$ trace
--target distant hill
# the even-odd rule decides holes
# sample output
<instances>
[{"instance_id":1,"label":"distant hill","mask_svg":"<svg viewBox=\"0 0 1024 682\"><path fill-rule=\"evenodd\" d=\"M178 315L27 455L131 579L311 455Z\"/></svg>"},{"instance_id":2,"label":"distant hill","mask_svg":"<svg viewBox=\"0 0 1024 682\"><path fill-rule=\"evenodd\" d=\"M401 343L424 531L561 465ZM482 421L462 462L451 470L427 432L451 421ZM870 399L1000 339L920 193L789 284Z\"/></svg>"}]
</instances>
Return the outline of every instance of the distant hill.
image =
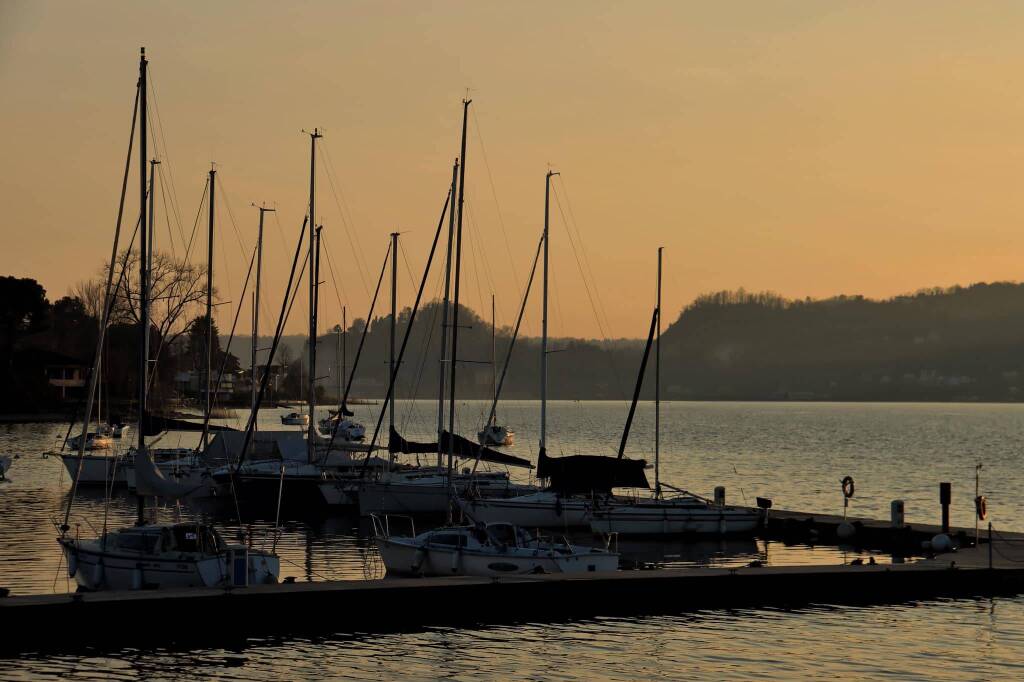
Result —
<instances>
[{"instance_id":1,"label":"distant hill","mask_svg":"<svg viewBox=\"0 0 1024 682\"><path fill-rule=\"evenodd\" d=\"M847 295L821 300L788 300L771 293L721 292L700 296L664 328L662 340L662 386L665 399L836 400L963 400L1016 401L1024 398L1024 284L994 283L922 291L882 301ZM627 399L631 394L643 347L643 339L612 340L551 339L549 361L549 395L555 399ZM428 303L418 315L397 392L403 397L435 398L437 389L440 305ZM490 324L465 307L460 313L460 357L458 394L465 398L487 398L491 392ZM388 317L372 321L353 393L362 397L381 397L386 389ZM537 398L539 381L539 338L521 338L514 352L503 395L509 398ZM321 336L317 369L330 395L334 393L336 335ZM289 336L283 341L293 359L305 356L305 337ZM348 333L347 356L351 367L362 326L358 319ZM235 339L231 350L247 365L249 338ZM497 336L499 363L508 346L512 330L502 327ZM398 315L399 340L410 317L408 308ZM652 373L645 385L644 398L653 397Z\"/></svg>"}]
</instances>

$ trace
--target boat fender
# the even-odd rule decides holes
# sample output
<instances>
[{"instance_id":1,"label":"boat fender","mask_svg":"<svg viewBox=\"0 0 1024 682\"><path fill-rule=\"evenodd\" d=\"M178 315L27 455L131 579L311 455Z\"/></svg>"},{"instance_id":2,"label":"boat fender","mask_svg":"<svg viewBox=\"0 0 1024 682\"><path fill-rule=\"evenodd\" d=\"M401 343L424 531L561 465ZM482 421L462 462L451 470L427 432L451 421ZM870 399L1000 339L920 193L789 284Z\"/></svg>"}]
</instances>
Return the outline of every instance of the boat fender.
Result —
<instances>
[{"instance_id":1,"label":"boat fender","mask_svg":"<svg viewBox=\"0 0 1024 682\"><path fill-rule=\"evenodd\" d=\"M104 566L101 557L95 566L94 566L92 578L92 586L97 588L103 585L104 581Z\"/></svg>"},{"instance_id":2,"label":"boat fender","mask_svg":"<svg viewBox=\"0 0 1024 682\"><path fill-rule=\"evenodd\" d=\"M74 550L68 553L68 576L73 578L76 574L78 569L78 556L77 551Z\"/></svg>"},{"instance_id":3,"label":"boat fender","mask_svg":"<svg viewBox=\"0 0 1024 682\"><path fill-rule=\"evenodd\" d=\"M948 535L939 533L931 539L930 546L932 550L937 553L941 553L948 552L953 550L953 544L952 540Z\"/></svg>"},{"instance_id":4,"label":"boat fender","mask_svg":"<svg viewBox=\"0 0 1024 682\"><path fill-rule=\"evenodd\" d=\"M856 527L852 524L844 521L836 528L836 534L840 540L848 540L856 535Z\"/></svg>"},{"instance_id":5,"label":"boat fender","mask_svg":"<svg viewBox=\"0 0 1024 682\"><path fill-rule=\"evenodd\" d=\"M414 556L414 560L413 564L411 568L413 572L419 572L426 558L427 554L427 548L421 548L416 551Z\"/></svg>"},{"instance_id":6,"label":"boat fender","mask_svg":"<svg viewBox=\"0 0 1024 682\"><path fill-rule=\"evenodd\" d=\"M848 499L854 497L855 488L855 484L854 479L850 476L845 476L842 480L842 490L844 497Z\"/></svg>"},{"instance_id":7,"label":"boat fender","mask_svg":"<svg viewBox=\"0 0 1024 682\"><path fill-rule=\"evenodd\" d=\"M987 499L984 495L975 497L976 514L979 520L986 520L987 516Z\"/></svg>"},{"instance_id":8,"label":"boat fender","mask_svg":"<svg viewBox=\"0 0 1024 682\"><path fill-rule=\"evenodd\" d=\"M461 549L456 549L452 554L451 569L452 573L457 573L461 553Z\"/></svg>"},{"instance_id":9,"label":"boat fender","mask_svg":"<svg viewBox=\"0 0 1024 682\"><path fill-rule=\"evenodd\" d=\"M143 573L141 568L141 564L137 564L135 568L132 572L132 590L140 590L143 585Z\"/></svg>"},{"instance_id":10,"label":"boat fender","mask_svg":"<svg viewBox=\"0 0 1024 682\"><path fill-rule=\"evenodd\" d=\"M562 516L563 510L563 506L562 501L560 496L556 498L554 507L556 516Z\"/></svg>"}]
</instances>

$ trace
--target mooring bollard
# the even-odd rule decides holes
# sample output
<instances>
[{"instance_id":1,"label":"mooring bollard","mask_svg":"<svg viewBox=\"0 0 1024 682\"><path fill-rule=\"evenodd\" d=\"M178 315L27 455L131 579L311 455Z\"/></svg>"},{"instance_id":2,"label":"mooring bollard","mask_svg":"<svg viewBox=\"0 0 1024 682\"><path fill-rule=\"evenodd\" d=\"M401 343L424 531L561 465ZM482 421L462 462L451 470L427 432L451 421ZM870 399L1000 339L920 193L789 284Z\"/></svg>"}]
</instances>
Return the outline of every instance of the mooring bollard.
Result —
<instances>
[{"instance_id":1,"label":"mooring bollard","mask_svg":"<svg viewBox=\"0 0 1024 682\"><path fill-rule=\"evenodd\" d=\"M905 524L904 515L904 500L893 500L891 503L891 526L895 529L903 529Z\"/></svg>"},{"instance_id":2,"label":"mooring bollard","mask_svg":"<svg viewBox=\"0 0 1024 682\"><path fill-rule=\"evenodd\" d=\"M941 525L943 534L949 534L950 530L949 509L951 502L951 482L940 482Z\"/></svg>"},{"instance_id":3,"label":"mooring bollard","mask_svg":"<svg viewBox=\"0 0 1024 682\"><path fill-rule=\"evenodd\" d=\"M714 504L717 506L725 506L726 490L724 486L718 486L714 488Z\"/></svg>"}]
</instances>

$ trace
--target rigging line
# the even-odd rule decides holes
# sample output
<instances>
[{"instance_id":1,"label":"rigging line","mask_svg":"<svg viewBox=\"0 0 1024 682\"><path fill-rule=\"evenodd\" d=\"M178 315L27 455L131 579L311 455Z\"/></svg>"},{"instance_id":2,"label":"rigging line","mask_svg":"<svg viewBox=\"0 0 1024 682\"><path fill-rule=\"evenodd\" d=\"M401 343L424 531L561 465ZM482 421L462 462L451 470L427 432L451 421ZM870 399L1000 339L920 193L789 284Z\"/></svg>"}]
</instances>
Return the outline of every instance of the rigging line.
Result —
<instances>
[{"instance_id":1,"label":"rigging line","mask_svg":"<svg viewBox=\"0 0 1024 682\"><path fill-rule=\"evenodd\" d=\"M347 204L344 200L344 195L340 187L340 181L336 184L334 178L337 174L334 167L327 145L321 145L324 152L324 157L327 163L324 165L330 188L341 218L343 227L353 253L353 259L356 263L359 276L364 288L367 298L370 298L369 289L362 262L364 251L358 237L358 233L354 228L354 221L351 215L351 211L347 211Z\"/></svg>"},{"instance_id":2,"label":"rigging line","mask_svg":"<svg viewBox=\"0 0 1024 682\"><path fill-rule=\"evenodd\" d=\"M206 202L207 194L209 190L209 178L207 177L205 182L203 191L192 229L191 235L188 241L184 257L184 262L189 262L192 246L194 242L199 220L202 215Z\"/></svg>"},{"instance_id":3,"label":"rigging line","mask_svg":"<svg viewBox=\"0 0 1024 682\"><path fill-rule=\"evenodd\" d=\"M300 227L299 236L285 291L274 337L268 356L267 363L263 371L261 380L255 403L250 413L241 450L236 465L230 469L231 475L231 486L233 497L236 489L235 481L237 473L243 462L250 445L256 420L270 379L272 362L283 333L287 304L291 287L294 282L297 290L300 286L301 276L296 281L294 277L296 266L308 223L308 216ZM236 509L241 523L241 516L238 504L237 497L235 497Z\"/></svg>"},{"instance_id":4,"label":"rigging line","mask_svg":"<svg viewBox=\"0 0 1024 682\"><path fill-rule=\"evenodd\" d=\"M342 300L343 288L339 290L338 282L336 277L332 259L330 255L330 251L326 243L326 237L322 235L323 247L323 252L326 257L327 262L338 304L338 311L340 312L344 304ZM346 300L348 298L346 294L345 296Z\"/></svg>"},{"instance_id":5,"label":"rigging line","mask_svg":"<svg viewBox=\"0 0 1024 682\"><path fill-rule=\"evenodd\" d=\"M441 306L434 306L431 311L431 318L427 326L427 332L420 345L419 360L416 364L417 370L415 376L411 378L407 389L412 389L406 394L410 396L403 418L402 429L406 430L410 419L419 413L417 402L417 398L427 364L427 357L430 350L430 345L433 338L434 331L437 326ZM440 279L443 275L443 270L439 268L439 277L436 289L440 292L441 283Z\"/></svg>"},{"instance_id":6,"label":"rigging line","mask_svg":"<svg viewBox=\"0 0 1024 682\"><path fill-rule=\"evenodd\" d=\"M512 251L509 240L507 231L498 199L493 177L484 145L480 124L475 109L473 109L472 113L474 120L474 126L488 178L498 217L499 226L501 230L514 280L517 290L521 290L521 287L515 263L512 257Z\"/></svg>"},{"instance_id":7,"label":"rigging line","mask_svg":"<svg viewBox=\"0 0 1024 682\"><path fill-rule=\"evenodd\" d=\"M373 317L375 307L389 262L389 258L391 254L391 239L389 239L383 263L367 317L359 341L353 363L348 376L344 392L339 407L339 413L343 417L354 378ZM339 429L332 429L332 435L327 451L332 449ZM382 405L380 414L383 415L387 405L387 400ZM372 453L372 448L368 451Z\"/></svg>"},{"instance_id":8,"label":"rigging line","mask_svg":"<svg viewBox=\"0 0 1024 682\"><path fill-rule=\"evenodd\" d=\"M221 200L218 205L223 204L226 208L231 224L238 240L241 251L243 254L248 251L245 241L238 227L232 212L231 207L230 195L224 187L224 182L222 178L222 174L218 173L216 177L216 181L220 187L221 191Z\"/></svg>"},{"instance_id":9,"label":"rigging line","mask_svg":"<svg viewBox=\"0 0 1024 682\"><path fill-rule=\"evenodd\" d=\"M216 381L214 387L213 403L211 406L211 410L204 415L203 430L205 433L208 428L212 410L216 406L217 396L218 396L230 353L230 349L235 333L241 310L245 307L245 301L247 289L255 262L256 254L256 249L254 248L250 260L248 270L239 299L231 329L227 343L222 352L222 357Z\"/></svg>"},{"instance_id":10,"label":"rigging line","mask_svg":"<svg viewBox=\"0 0 1024 682\"><path fill-rule=\"evenodd\" d=\"M94 361L90 376L90 388L86 400L86 406L83 421L83 431L76 474L73 480L62 527L62 536L69 528L68 524L84 462L84 456L89 424L91 420L92 394L99 380L98 374L92 375L102 359L103 343L108 322L116 294L116 289L112 289L112 285L126 197L137 120L140 107L140 95L141 75L136 90L129 141L115 226L114 242L112 246L110 263L108 270L97 342L97 347L94 352ZM141 206L136 232L147 206Z\"/></svg>"},{"instance_id":11,"label":"rigging line","mask_svg":"<svg viewBox=\"0 0 1024 682\"><path fill-rule=\"evenodd\" d=\"M164 202L165 208L164 212L165 222L168 232L168 242L172 257L177 261L176 250L174 244L174 236L170 220L170 211L166 209L169 205L167 191L163 179L163 175L159 168L161 164L157 164L157 173L160 177L161 181L159 184L161 189L160 195Z\"/></svg>"},{"instance_id":12,"label":"rigging line","mask_svg":"<svg viewBox=\"0 0 1024 682\"><path fill-rule=\"evenodd\" d=\"M393 393L398 371L400 370L403 358L421 299L444 223L451 199L451 191L446 187L445 198L440 217L424 269L423 274L411 312L410 318L406 329L393 371L390 374L387 393L384 400L384 405L389 402ZM385 410L382 408L379 414L373 435L361 471L364 476L369 466L372 453L375 448L384 417ZM452 211L456 207L452 206Z\"/></svg>"},{"instance_id":13,"label":"rigging line","mask_svg":"<svg viewBox=\"0 0 1024 682\"><path fill-rule=\"evenodd\" d=\"M564 176L558 175L558 184L561 185L562 191L569 214L571 220L572 226L576 231L577 237L583 257L583 261L587 269L590 278L593 283L595 294L599 308L604 317L606 328L611 329L611 325L607 314L607 310L603 302L597 283L598 281L596 277L591 263L582 232L575 217ZM557 196L557 187L555 190ZM556 195L556 202L558 198Z\"/></svg>"},{"instance_id":14,"label":"rigging line","mask_svg":"<svg viewBox=\"0 0 1024 682\"><path fill-rule=\"evenodd\" d=\"M163 154L162 162L168 166L168 180L169 192L172 198L171 207L174 212L176 222L178 223L179 229L183 233L180 211L180 203L173 174L173 168L169 154L155 89L155 83L152 77L152 66L147 64L147 81L152 99L152 109L155 115L158 126L154 127L154 130L159 129Z\"/></svg>"},{"instance_id":15,"label":"rigging line","mask_svg":"<svg viewBox=\"0 0 1024 682\"><path fill-rule=\"evenodd\" d=\"M415 288L416 284L409 262L407 254L407 250L404 245L404 243L400 243L399 248L399 253L402 257L406 269L406 273L409 280L410 287Z\"/></svg>"},{"instance_id":16,"label":"rigging line","mask_svg":"<svg viewBox=\"0 0 1024 682\"><path fill-rule=\"evenodd\" d=\"M569 237L569 242L581 276L581 280L601 335L607 340L607 335L600 315L598 311L588 283L588 277L579 255L574 238L559 200L557 192L552 192L555 198L555 202L562 217L564 226Z\"/></svg>"},{"instance_id":17,"label":"rigging line","mask_svg":"<svg viewBox=\"0 0 1024 682\"><path fill-rule=\"evenodd\" d=\"M477 317L481 319L480 315L484 314L485 306L479 263L480 258L477 253L478 233L475 228L476 227L472 211L469 214L468 228L466 232L466 239L469 243L470 261L472 265L479 305Z\"/></svg>"}]
</instances>

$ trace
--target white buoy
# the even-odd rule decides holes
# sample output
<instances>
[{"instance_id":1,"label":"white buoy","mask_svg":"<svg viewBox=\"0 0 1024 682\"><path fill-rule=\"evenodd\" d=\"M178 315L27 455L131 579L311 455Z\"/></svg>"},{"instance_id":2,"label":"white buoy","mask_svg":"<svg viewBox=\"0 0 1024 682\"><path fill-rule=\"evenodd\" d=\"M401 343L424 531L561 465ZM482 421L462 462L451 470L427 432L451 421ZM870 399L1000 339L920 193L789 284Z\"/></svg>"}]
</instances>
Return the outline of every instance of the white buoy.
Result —
<instances>
[{"instance_id":1,"label":"white buoy","mask_svg":"<svg viewBox=\"0 0 1024 682\"><path fill-rule=\"evenodd\" d=\"M838 538L845 540L852 538L856 535L856 528L848 522L844 522L839 525L836 531Z\"/></svg>"},{"instance_id":2,"label":"white buoy","mask_svg":"<svg viewBox=\"0 0 1024 682\"><path fill-rule=\"evenodd\" d=\"M953 543L951 538L945 534L941 533L934 536L930 542L932 550L939 553L953 551Z\"/></svg>"}]
</instances>

